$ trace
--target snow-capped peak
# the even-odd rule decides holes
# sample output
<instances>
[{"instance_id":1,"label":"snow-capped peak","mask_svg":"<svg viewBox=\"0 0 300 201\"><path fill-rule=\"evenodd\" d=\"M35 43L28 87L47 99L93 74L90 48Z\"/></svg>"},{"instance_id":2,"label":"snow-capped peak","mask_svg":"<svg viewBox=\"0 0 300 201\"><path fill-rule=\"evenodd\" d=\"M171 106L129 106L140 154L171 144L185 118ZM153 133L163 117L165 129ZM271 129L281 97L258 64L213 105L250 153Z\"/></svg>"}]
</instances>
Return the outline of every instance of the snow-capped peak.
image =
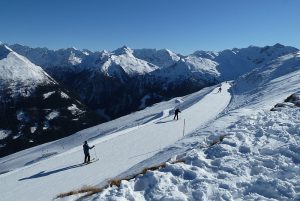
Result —
<instances>
[{"instance_id":1,"label":"snow-capped peak","mask_svg":"<svg viewBox=\"0 0 300 201\"><path fill-rule=\"evenodd\" d=\"M0 78L1 82L0 83L1 87L10 88L12 96L21 94L25 91L30 91L36 87L39 84L44 83L42 84L53 82L49 76L41 67L37 66L32 63L25 57L18 54L5 45L0 45ZM27 93L24 95L28 95Z\"/></svg>"},{"instance_id":2,"label":"snow-capped peak","mask_svg":"<svg viewBox=\"0 0 300 201\"><path fill-rule=\"evenodd\" d=\"M79 51L78 50L76 47L72 46L72 49Z\"/></svg>"},{"instance_id":3,"label":"snow-capped peak","mask_svg":"<svg viewBox=\"0 0 300 201\"><path fill-rule=\"evenodd\" d=\"M133 53L135 57L144 60L157 66L161 68L163 68L171 66L175 64L180 58L180 56L173 52L167 49L162 49L158 50L154 49L135 49Z\"/></svg>"},{"instance_id":4,"label":"snow-capped peak","mask_svg":"<svg viewBox=\"0 0 300 201\"><path fill-rule=\"evenodd\" d=\"M125 45L123 46L122 47L117 49L112 52L112 53L116 55L120 55L127 54L132 55L133 51L133 50Z\"/></svg>"},{"instance_id":5,"label":"snow-capped peak","mask_svg":"<svg viewBox=\"0 0 300 201\"><path fill-rule=\"evenodd\" d=\"M82 62L82 58L78 57L77 58L75 54L72 50L69 57L69 59L68 59L71 64L74 65L80 64Z\"/></svg>"}]
</instances>

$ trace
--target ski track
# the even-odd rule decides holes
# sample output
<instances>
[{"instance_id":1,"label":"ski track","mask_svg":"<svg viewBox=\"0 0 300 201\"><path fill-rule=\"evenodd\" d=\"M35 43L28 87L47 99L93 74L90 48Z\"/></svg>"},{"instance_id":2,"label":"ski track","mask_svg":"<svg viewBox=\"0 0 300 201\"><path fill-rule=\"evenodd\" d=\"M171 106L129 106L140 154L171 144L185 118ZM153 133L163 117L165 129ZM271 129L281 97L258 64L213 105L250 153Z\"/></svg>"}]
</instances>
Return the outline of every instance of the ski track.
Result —
<instances>
[{"instance_id":1,"label":"ski track","mask_svg":"<svg viewBox=\"0 0 300 201\"><path fill-rule=\"evenodd\" d=\"M163 148L174 143L183 137L183 123L185 118L185 134L187 135L196 129L217 117L227 106L231 100L231 96L229 92L230 83L222 83L222 93L217 93L217 88L205 96L198 102L183 110L179 115L179 120L174 122L171 112L173 108L169 108L161 112L160 117L153 119L147 123L113 133L113 134L89 141L89 145L95 145L95 149L90 151L91 157L94 158L96 153L100 160L88 165L82 166L83 158L83 153L81 145L47 159L15 170L1 175L0 176L1 183L0 188L1 194L0 201L14 201L18 193L18 201L50 200L60 193L80 188L85 185L96 185L107 180L111 179L135 165L158 153ZM182 99L180 99L180 104L183 104Z\"/></svg>"}]
</instances>

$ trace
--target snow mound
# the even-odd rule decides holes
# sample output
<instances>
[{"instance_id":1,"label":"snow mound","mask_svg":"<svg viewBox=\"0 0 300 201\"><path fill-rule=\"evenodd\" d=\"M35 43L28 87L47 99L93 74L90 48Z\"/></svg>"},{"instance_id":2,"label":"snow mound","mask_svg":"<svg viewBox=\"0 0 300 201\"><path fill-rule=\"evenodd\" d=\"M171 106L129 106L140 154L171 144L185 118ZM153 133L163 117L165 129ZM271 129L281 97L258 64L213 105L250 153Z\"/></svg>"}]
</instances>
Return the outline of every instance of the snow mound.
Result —
<instances>
[{"instance_id":1,"label":"snow mound","mask_svg":"<svg viewBox=\"0 0 300 201\"><path fill-rule=\"evenodd\" d=\"M300 159L299 155L300 127L299 110L290 109L282 113L275 113L270 111L260 112L251 116L245 116L233 124L226 131L228 134L221 143L215 145L204 149L194 149L186 153L185 162L173 164L167 163L166 167L156 171L151 171L132 180L128 181L122 181L120 187L113 187L106 189L101 193L88 198L98 200L118 200L134 198L140 200L234 200L238 199L245 200L295 200L300 199L300 191L299 187L300 183Z\"/></svg>"}]
</instances>

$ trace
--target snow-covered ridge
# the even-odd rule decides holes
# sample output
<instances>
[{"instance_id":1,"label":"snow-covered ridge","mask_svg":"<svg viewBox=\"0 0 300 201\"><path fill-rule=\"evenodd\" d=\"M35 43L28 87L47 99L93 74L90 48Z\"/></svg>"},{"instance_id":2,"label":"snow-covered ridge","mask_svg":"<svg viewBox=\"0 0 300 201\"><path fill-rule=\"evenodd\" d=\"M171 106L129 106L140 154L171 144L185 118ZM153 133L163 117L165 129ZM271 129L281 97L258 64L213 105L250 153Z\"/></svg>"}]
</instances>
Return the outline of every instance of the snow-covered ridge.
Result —
<instances>
[{"instance_id":1,"label":"snow-covered ridge","mask_svg":"<svg viewBox=\"0 0 300 201\"><path fill-rule=\"evenodd\" d=\"M197 51L190 55L184 56L173 52L167 49L155 50L157 49L132 49L126 46L120 48L113 51L92 52L88 50L79 50L72 48L62 49L54 51L43 48L31 48L19 45L12 45L11 48L30 59L32 62L45 68L53 67L51 68L64 67L63 70L68 66L70 70L95 69L109 76L113 76L124 79L124 75L131 76L151 73L156 70L162 69L176 65L180 62L186 62L185 65L192 66L191 70L196 69L198 73L204 72L203 77L209 75L222 80L234 79L243 74L250 71L255 68L263 66L268 62L280 56L291 53L296 52L297 48L276 44L273 46L268 46L262 47L250 46L246 48L227 50L217 52L207 51Z\"/></svg>"},{"instance_id":2,"label":"snow-covered ridge","mask_svg":"<svg viewBox=\"0 0 300 201\"><path fill-rule=\"evenodd\" d=\"M26 58L16 53L9 48L5 45L0 45L0 83L2 86L11 90L12 94L16 94L23 91L23 92L27 91L29 92L33 90L37 85L42 84L48 84L54 82L50 77L41 67L37 66L32 63ZM28 96L28 94L26 93L23 95Z\"/></svg>"},{"instance_id":3,"label":"snow-covered ridge","mask_svg":"<svg viewBox=\"0 0 300 201\"><path fill-rule=\"evenodd\" d=\"M133 50L125 46L123 47L118 49L110 53L106 52L102 52L104 53L100 55L102 60L99 67L106 75L119 77L120 79L122 76L120 70L124 72L129 76L146 74L153 71L157 69L158 67L154 65L143 60L141 60L133 56Z\"/></svg>"},{"instance_id":4,"label":"snow-covered ridge","mask_svg":"<svg viewBox=\"0 0 300 201\"><path fill-rule=\"evenodd\" d=\"M159 50L153 49L136 49L133 51L133 55L138 58L146 61L162 68L168 67L176 63L176 62L180 60L180 55L177 54L171 51L172 50L164 49Z\"/></svg>"},{"instance_id":5,"label":"snow-covered ridge","mask_svg":"<svg viewBox=\"0 0 300 201\"><path fill-rule=\"evenodd\" d=\"M256 46L250 46L246 48L240 48L242 49L234 48L231 50L224 50L219 52L203 51L197 51L192 55L196 57L205 58L216 62L216 69L220 74L222 79L235 79L239 76L251 71L255 68L259 68L265 65L269 62L281 56L288 54L297 52L298 50L297 48L286 46L280 44L276 44L273 46L258 47Z\"/></svg>"}]
</instances>

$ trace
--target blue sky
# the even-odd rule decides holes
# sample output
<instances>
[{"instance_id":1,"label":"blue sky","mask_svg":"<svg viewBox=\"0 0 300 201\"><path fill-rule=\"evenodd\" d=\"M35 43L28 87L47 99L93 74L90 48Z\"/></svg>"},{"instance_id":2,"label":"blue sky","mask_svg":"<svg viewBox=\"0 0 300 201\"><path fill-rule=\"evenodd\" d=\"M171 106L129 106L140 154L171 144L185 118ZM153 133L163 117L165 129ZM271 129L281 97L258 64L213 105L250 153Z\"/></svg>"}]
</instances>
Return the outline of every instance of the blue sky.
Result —
<instances>
[{"instance_id":1,"label":"blue sky","mask_svg":"<svg viewBox=\"0 0 300 201\"><path fill-rule=\"evenodd\" d=\"M121 46L126 45L132 48L167 48L179 53L186 54L199 50L220 50L237 47L246 47L250 45L264 46L279 43L300 48L300 27L299 23L300 17L300 1L296 0L166 0L34 0L0 0L0 41L12 44L18 43L35 47L47 47L51 49L65 48L73 46L80 49L85 48L92 50L113 50Z\"/></svg>"}]
</instances>

